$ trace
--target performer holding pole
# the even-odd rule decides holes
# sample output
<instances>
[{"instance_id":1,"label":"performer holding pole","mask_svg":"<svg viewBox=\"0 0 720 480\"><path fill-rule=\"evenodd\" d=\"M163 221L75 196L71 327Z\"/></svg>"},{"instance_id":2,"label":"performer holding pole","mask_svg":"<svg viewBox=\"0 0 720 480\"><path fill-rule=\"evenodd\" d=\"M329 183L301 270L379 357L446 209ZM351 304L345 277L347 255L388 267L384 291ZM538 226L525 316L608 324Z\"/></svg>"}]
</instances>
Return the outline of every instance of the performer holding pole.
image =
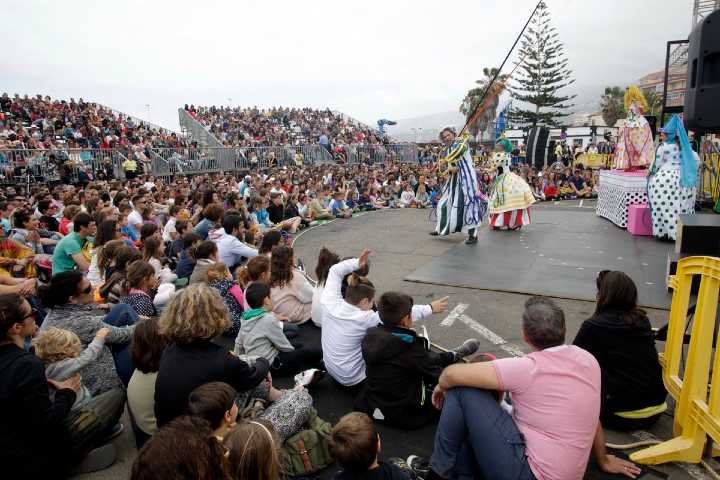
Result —
<instances>
[{"instance_id":1,"label":"performer holding pole","mask_svg":"<svg viewBox=\"0 0 720 480\"><path fill-rule=\"evenodd\" d=\"M446 175L447 179L442 189L442 194L437 206L437 226L430 236L447 235L457 232L467 232L466 244L477 244L477 229L480 225L487 206L486 201L482 198L473 161L470 154L466 138L458 138L453 127L445 127L440 134L440 139L445 143L446 147L443 158L439 162L438 168L442 174Z\"/></svg>"}]
</instances>

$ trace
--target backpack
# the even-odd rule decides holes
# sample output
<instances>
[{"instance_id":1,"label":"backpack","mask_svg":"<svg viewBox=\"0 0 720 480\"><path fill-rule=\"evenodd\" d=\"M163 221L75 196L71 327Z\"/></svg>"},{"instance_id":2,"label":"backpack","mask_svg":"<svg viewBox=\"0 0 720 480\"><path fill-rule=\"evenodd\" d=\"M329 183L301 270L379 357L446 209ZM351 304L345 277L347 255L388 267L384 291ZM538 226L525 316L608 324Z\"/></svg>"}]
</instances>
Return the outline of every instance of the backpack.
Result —
<instances>
[{"instance_id":1,"label":"backpack","mask_svg":"<svg viewBox=\"0 0 720 480\"><path fill-rule=\"evenodd\" d=\"M310 474L319 471L334 462L329 451L329 442L332 428L331 424L318 416L316 411L313 407L303 429L288 438L283 445L284 458L282 471L285 476L294 476Z\"/></svg>"}]
</instances>

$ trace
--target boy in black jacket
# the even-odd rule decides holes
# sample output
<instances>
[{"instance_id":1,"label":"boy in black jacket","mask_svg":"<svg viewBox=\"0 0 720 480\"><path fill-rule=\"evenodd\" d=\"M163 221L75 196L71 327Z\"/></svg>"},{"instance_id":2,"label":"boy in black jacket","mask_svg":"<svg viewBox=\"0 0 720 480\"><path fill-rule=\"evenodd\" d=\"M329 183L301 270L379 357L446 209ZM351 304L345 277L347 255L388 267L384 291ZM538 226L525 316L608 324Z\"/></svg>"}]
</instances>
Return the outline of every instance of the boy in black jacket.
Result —
<instances>
[{"instance_id":1,"label":"boy in black jacket","mask_svg":"<svg viewBox=\"0 0 720 480\"><path fill-rule=\"evenodd\" d=\"M370 328L362 342L362 352L366 365L366 384L356 403L356 409L367 413L372 417L403 428L418 428L434 420L440 412L431 405L431 393L445 367L476 352L479 345L476 339L466 340L456 351L437 353L430 351L428 341L411 329L413 300L409 295L396 292L385 292L377 303L378 312L383 324Z\"/></svg>"}]
</instances>

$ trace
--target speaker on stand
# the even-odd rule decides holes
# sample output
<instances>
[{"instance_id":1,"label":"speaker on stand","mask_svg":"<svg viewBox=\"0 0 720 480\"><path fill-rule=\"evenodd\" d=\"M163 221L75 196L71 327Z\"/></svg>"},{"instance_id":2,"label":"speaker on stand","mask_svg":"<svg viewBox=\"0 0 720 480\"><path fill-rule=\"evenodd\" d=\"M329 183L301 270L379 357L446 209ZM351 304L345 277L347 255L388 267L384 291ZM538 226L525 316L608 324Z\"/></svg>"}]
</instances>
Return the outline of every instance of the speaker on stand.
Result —
<instances>
[{"instance_id":1,"label":"speaker on stand","mask_svg":"<svg viewBox=\"0 0 720 480\"><path fill-rule=\"evenodd\" d=\"M703 133L720 129L720 10L716 10L704 18L702 22L698 23L690 34L688 50L688 66L684 104L684 120L686 127L699 133Z\"/></svg>"},{"instance_id":2,"label":"speaker on stand","mask_svg":"<svg viewBox=\"0 0 720 480\"><path fill-rule=\"evenodd\" d=\"M527 151L527 161L529 165L533 165L536 169L541 170L547 165L547 146L550 130L546 127L532 127L529 132L526 153Z\"/></svg>"}]
</instances>

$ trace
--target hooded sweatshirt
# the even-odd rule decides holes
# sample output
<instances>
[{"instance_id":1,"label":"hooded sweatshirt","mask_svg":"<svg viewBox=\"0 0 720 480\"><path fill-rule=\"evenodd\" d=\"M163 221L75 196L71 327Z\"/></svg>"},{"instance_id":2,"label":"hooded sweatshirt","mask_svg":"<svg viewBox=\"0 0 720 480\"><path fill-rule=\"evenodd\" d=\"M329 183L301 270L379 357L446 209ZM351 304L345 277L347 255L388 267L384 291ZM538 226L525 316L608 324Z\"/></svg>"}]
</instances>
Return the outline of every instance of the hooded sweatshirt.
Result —
<instances>
[{"instance_id":1,"label":"hooded sweatshirt","mask_svg":"<svg viewBox=\"0 0 720 480\"><path fill-rule=\"evenodd\" d=\"M653 333L648 318L644 316L638 321L631 323L623 319L623 312L607 311L595 315L583 323L573 343L577 346L584 349L593 355L600 365L602 383L601 410L604 414L637 410L662 404L667 396L662 379L662 369L655 346Z\"/></svg>"},{"instance_id":2,"label":"hooded sweatshirt","mask_svg":"<svg viewBox=\"0 0 720 480\"><path fill-rule=\"evenodd\" d=\"M377 407L387 422L396 424L406 428L417 428L436 416L430 400L431 389L436 385L443 368L455 362L455 354L451 352L437 353L429 351L426 339L417 335L415 331L398 326L389 326L380 325L369 329L362 342L362 353L366 366L366 384L356 405L361 410L365 410L372 415Z\"/></svg>"},{"instance_id":3,"label":"hooded sweatshirt","mask_svg":"<svg viewBox=\"0 0 720 480\"><path fill-rule=\"evenodd\" d=\"M258 255L258 251L242 242L234 236L226 233L225 228L218 228L209 231L208 236L208 240L214 241L218 248L219 261L223 263L229 268L240 264L242 258L251 258Z\"/></svg>"},{"instance_id":4,"label":"hooded sweatshirt","mask_svg":"<svg viewBox=\"0 0 720 480\"><path fill-rule=\"evenodd\" d=\"M291 351L295 349L284 334L282 325L272 313L261 308L245 311L242 316L240 331L237 337L234 353L239 354L244 351L245 355L253 357L262 357L268 360L271 364L280 351Z\"/></svg>"}]
</instances>

